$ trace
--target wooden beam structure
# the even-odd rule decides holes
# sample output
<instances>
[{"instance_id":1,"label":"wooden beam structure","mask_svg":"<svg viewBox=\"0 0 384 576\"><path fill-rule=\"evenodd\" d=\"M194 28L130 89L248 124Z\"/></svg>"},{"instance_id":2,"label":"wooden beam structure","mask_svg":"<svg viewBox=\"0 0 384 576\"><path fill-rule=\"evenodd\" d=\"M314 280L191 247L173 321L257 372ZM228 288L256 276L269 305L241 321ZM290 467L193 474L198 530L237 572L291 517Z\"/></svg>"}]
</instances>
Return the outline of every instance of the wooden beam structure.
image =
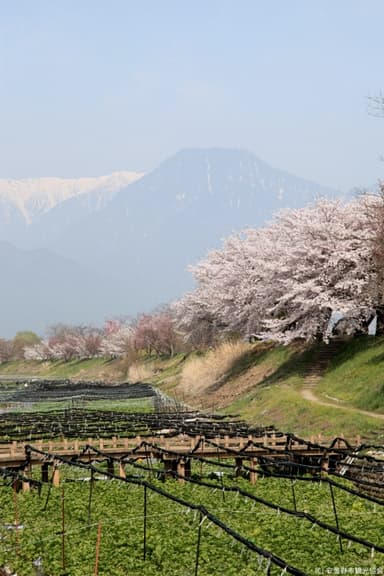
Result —
<instances>
[{"instance_id":1,"label":"wooden beam structure","mask_svg":"<svg viewBox=\"0 0 384 576\"><path fill-rule=\"evenodd\" d=\"M58 486L60 482L59 468L55 457L88 463L97 456L97 450L105 457L108 473L114 474L115 462L119 460L119 474L125 475L123 459L131 457L144 460L155 459L163 463L165 477L177 477L181 483L191 472L191 459L199 457L216 461L232 459L235 463L235 476L241 476L245 474L243 462L250 468L249 479L252 484L257 481L257 467L261 459L266 458L269 464L277 460L289 460L293 465L313 462L314 457L318 462L320 470L326 475L330 461L340 461L351 453L352 448L341 441L334 442L330 448L299 439L295 440L288 434L240 437L220 437L209 439L199 436L194 437L184 434L172 437L156 436L143 438L139 436L132 438L87 439L87 440L38 441L33 444L33 448L22 442L16 442L0 444L0 467L24 469L24 474L30 475L33 466L41 466L41 478L43 482L52 481L53 485ZM29 489L28 482L23 482L23 489ZM50 465L54 466L51 476L48 471Z\"/></svg>"}]
</instances>

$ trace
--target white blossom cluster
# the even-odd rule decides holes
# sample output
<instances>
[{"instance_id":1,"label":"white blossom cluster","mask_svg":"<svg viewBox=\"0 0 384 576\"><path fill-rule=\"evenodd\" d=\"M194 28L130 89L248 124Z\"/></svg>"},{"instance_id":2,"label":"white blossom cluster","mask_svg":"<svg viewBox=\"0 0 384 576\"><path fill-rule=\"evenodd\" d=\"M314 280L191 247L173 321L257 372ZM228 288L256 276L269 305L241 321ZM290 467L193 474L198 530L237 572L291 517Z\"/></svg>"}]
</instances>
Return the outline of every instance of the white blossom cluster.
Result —
<instances>
[{"instance_id":1,"label":"white blossom cluster","mask_svg":"<svg viewBox=\"0 0 384 576\"><path fill-rule=\"evenodd\" d=\"M334 310L345 316L367 319L375 308L378 296L378 275L372 254L378 226L375 214L380 207L380 196L364 196L347 203L334 200L323 200L302 209L281 211L271 223L260 229L249 229L226 239L221 249L213 251L202 261L191 269L198 287L183 297L174 307L179 327L193 340L212 339L212 335L244 335L255 334L259 337L288 342L296 338L310 339L321 336L326 338L330 318Z\"/></svg>"}]
</instances>

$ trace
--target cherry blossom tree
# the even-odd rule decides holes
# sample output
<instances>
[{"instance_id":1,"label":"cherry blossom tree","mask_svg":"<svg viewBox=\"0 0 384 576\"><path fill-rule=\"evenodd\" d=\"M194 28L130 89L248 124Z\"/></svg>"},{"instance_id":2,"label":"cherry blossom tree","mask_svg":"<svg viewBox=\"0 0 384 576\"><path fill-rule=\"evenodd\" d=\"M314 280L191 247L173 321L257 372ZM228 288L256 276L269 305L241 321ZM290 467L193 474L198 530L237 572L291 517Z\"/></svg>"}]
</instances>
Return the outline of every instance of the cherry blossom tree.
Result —
<instances>
[{"instance_id":1,"label":"cherry blossom tree","mask_svg":"<svg viewBox=\"0 0 384 576\"><path fill-rule=\"evenodd\" d=\"M116 358L126 355L133 349L133 329L131 325L127 323L114 320L109 320L105 323L104 330L104 335L101 342L100 349L100 355L105 357Z\"/></svg>"},{"instance_id":2,"label":"cherry blossom tree","mask_svg":"<svg viewBox=\"0 0 384 576\"><path fill-rule=\"evenodd\" d=\"M27 360L33 360L38 361L51 360L55 359L53 355L53 352L49 346L48 341L43 341L37 344L28 346L24 348L24 358Z\"/></svg>"},{"instance_id":3,"label":"cherry blossom tree","mask_svg":"<svg viewBox=\"0 0 384 576\"><path fill-rule=\"evenodd\" d=\"M372 254L372 244L375 233L367 206L374 209L378 199L372 197L357 199L348 203L334 200L322 200L303 209L282 211L265 228L247 230L226 240L222 249L211 252L207 258L191 269L197 283L196 290L188 294L174 306L179 325L192 339L202 327L215 335L227 336L232 333L243 335L255 332L261 337L287 342L295 338L309 339L326 336L328 324L333 311L337 310L345 316L352 315L367 318L377 303L374 287L377 282L377 271Z\"/></svg>"},{"instance_id":4,"label":"cherry blossom tree","mask_svg":"<svg viewBox=\"0 0 384 576\"><path fill-rule=\"evenodd\" d=\"M384 183L380 182L378 186L378 192L374 195L365 193L362 199L365 209L373 230L373 236L371 242L371 255L373 263L373 267L375 272L372 285L373 298L379 311L381 324L383 324L384 318Z\"/></svg>"},{"instance_id":5,"label":"cherry blossom tree","mask_svg":"<svg viewBox=\"0 0 384 576\"><path fill-rule=\"evenodd\" d=\"M177 346L179 338L176 332L173 317L169 310L163 310L152 314L143 314L138 317L133 328L133 339L134 345L137 350L144 350L147 354L155 353L159 355L173 356Z\"/></svg>"},{"instance_id":6,"label":"cherry blossom tree","mask_svg":"<svg viewBox=\"0 0 384 576\"><path fill-rule=\"evenodd\" d=\"M75 359L85 359L100 356L101 345L102 341L102 331L94 327L82 326L70 326L59 324L50 328L48 338L41 342L34 345L25 347L24 352L24 357L28 359L42 360L46 360L50 359L67 361Z\"/></svg>"}]
</instances>

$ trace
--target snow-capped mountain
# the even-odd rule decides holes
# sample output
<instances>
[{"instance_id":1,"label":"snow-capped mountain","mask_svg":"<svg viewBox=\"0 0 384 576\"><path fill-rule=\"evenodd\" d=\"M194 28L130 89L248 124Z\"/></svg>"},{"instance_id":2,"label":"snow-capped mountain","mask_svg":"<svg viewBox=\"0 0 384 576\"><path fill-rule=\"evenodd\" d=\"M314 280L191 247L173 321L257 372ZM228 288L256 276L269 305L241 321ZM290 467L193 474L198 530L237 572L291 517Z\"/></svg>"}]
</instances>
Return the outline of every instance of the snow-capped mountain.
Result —
<instances>
[{"instance_id":1,"label":"snow-capped mountain","mask_svg":"<svg viewBox=\"0 0 384 576\"><path fill-rule=\"evenodd\" d=\"M186 265L203 256L207 250L215 248L223 237L246 227L258 227L271 218L275 212L286 207L297 208L323 196L338 195L337 191L303 179L273 168L248 151L227 149L185 149L163 162L154 170L119 192L103 210L86 218L80 225L76 223L53 245L57 251L72 258L78 258L99 264L106 257L111 263L119 252L127 254L131 251L142 260L143 249L153 243L152 249L161 251L166 241L173 245L172 252L181 252Z\"/></svg>"},{"instance_id":2,"label":"snow-capped mountain","mask_svg":"<svg viewBox=\"0 0 384 576\"><path fill-rule=\"evenodd\" d=\"M19 220L29 225L64 201L81 196L92 195L94 209L99 209L105 206L117 192L142 176L140 173L123 171L100 177L85 177L73 179L65 178L43 178L16 180L12 179L0 179L0 224L10 225L17 214Z\"/></svg>"},{"instance_id":3,"label":"snow-capped mountain","mask_svg":"<svg viewBox=\"0 0 384 576\"><path fill-rule=\"evenodd\" d=\"M74 260L86 263L96 270L103 270L121 290L121 297L110 304L117 307L112 312L131 314L173 300L192 287L192 279L186 268L206 255L209 250L219 247L223 238L246 227L258 227L270 219L277 210L287 207L298 208L322 196L337 195L336 191L273 168L248 151L228 149L185 149L163 162L154 170L119 192L103 210L88 216L80 222L74 222L61 237L56 237L50 245L59 253Z\"/></svg>"},{"instance_id":4,"label":"snow-capped mountain","mask_svg":"<svg viewBox=\"0 0 384 576\"><path fill-rule=\"evenodd\" d=\"M322 196L337 196L338 192L271 167L248 151L225 149L187 149L179 152L142 177L136 174L114 175L100 179L83 179L54 185L55 179L40 179L51 184L45 189L34 184L24 188L15 186L4 189L4 180L0 185L0 240L6 240L22 249L20 254L5 250L2 257L25 263L34 256L24 249L34 248L40 256L28 270L26 282L9 266L1 265L9 271L7 279L7 298L2 293L6 289L0 285L0 335L11 334L22 325L26 329L40 329L42 317L48 325L57 319L57 314L50 311L52 322L47 319L45 292L53 290L62 322L73 322L73 314L69 314L68 293L70 285L73 298L90 290L95 298L85 299L76 316L80 324L93 316L94 323L101 323L106 316L131 315L151 310L154 306L175 300L194 285L187 267L205 256L209 250L219 247L223 238L243 228L261 226L281 208L298 208ZM27 314L12 296L32 285L36 288L34 303ZM65 281L47 280L46 270L53 267L52 253L56 253L59 262L65 259ZM50 261L45 265L46 249L50 250Z\"/></svg>"}]
</instances>

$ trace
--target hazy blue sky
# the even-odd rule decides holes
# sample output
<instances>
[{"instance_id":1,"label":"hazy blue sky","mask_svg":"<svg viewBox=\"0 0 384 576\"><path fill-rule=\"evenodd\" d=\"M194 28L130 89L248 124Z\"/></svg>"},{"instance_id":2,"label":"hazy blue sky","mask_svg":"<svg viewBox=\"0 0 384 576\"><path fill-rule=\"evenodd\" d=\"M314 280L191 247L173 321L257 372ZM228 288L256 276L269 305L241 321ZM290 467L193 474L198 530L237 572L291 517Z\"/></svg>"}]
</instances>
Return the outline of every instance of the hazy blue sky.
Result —
<instances>
[{"instance_id":1,"label":"hazy blue sky","mask_svg":"<svg viewBox=\"0 0 384 576\"><path fill-rule=\"evenodd\" d=\"M346 188L374 183L383 175L384 165L378 158L384 151L384 120L369 115L367 97L383 91L384 4L383 0L0 0L0 177L69 176L98 175L121 169L149 170L182 147L218 146L247 148L274 166L325 184Z\"/></svg>"}]
</instances>

